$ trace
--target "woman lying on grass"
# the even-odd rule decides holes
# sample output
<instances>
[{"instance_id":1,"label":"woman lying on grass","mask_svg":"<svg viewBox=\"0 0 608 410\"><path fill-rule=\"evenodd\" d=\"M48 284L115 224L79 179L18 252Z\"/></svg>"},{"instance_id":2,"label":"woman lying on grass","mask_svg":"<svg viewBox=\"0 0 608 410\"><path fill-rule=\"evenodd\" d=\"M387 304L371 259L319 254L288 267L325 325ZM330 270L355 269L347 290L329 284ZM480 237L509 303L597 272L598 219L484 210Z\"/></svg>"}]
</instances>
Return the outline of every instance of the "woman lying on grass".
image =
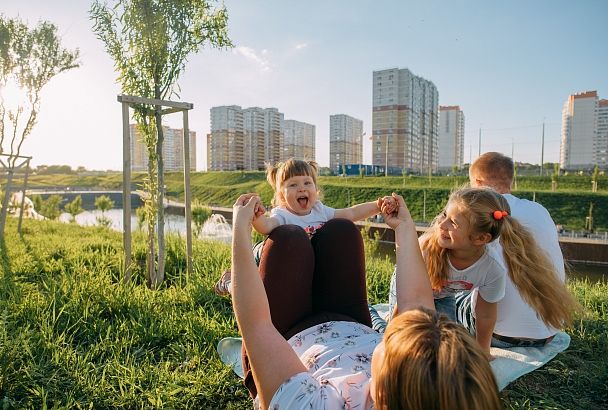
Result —
<instances>
[{"instance_id":1,"label":"woman lying on grass","mask_svg":"<svg viewBox=\"0 0 608 410\"><path fill-rule=\"evenodd\" d=\"M389 325L383 338L372 330L367 305L362 237L352 222L340 219L331 220L321 227L312 242L301 228L288 225L280 226L271 233L265 246L258 273L251 251L251 228L256 208L262 203L256 194L247 194L239 197L233 207L233 306L246 349L244 369L253 375L245 379L252 396L257 395L262 408L284 409L337 408L420 409L425 408L500 409L494 377L482 350L461 326L440 317L435 313L431 288L419 248L414 224L402 197L394 194L399 210L392 214L383 213L386 222L395 232L397 260L397 295L399 311Z\"/></svg>"}]
</instances>

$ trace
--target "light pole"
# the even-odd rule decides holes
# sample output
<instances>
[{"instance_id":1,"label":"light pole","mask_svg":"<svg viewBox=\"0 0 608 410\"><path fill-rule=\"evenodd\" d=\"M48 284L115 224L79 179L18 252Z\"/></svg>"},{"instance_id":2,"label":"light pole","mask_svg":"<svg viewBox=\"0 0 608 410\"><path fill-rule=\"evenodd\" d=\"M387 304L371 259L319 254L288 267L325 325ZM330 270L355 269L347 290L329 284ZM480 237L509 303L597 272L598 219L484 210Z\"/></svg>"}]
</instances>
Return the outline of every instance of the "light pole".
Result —
<instances>
[{"instance_id":1,"label":"light pole","mask_svg":"<svg viewBox=\"0 0 608 410\"><path fill-rule=\"evenodd\" d=\"M543 172L544 152L544 147L545 127L545 123L543 118L542 130L541 145L541 157L540 172L540 176L543 176Z\"/></svg>"},{"instance_id":2,"label":"light pole","mask_svg":"<svg viewBox=\"0 0 608 410\"><path fill-rule=\"evenodd\" d=\"M388 133L386 137L385 156L385 177L388 177L388 150L389 136Z\"/></svg>"}]
</instances>

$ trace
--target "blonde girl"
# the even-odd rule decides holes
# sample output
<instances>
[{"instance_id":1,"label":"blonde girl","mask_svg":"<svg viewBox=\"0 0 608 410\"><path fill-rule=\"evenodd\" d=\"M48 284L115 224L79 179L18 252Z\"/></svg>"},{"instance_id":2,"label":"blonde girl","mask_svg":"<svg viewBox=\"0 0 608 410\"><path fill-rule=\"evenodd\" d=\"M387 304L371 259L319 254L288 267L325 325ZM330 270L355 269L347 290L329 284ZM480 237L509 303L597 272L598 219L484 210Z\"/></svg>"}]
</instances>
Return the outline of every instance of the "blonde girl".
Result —
<instances>
[{"instance_id":1,"label":"blonde girl","mask_svg":"<svg viewBox=\"0 0 608 410\"><path fill-rule=\"evenodd\" d=\"M469 306L459 304L458 318L476 337L480 345L489 354L490 345L495 343L493 332L497 313L497 302L504 296L506 267L510 278L528 303L533 306L546 323L558 328L571 320L571 315L576 303L556 274L554 266L534 240L531 233L511 216L509 204L504 197L490 188L466 188L455 192L451 195L444 211L435 220L427 232L419 239L437 306L449 298L451 311L455 313L455 300L450 294L471 292L467 299L459 297L459 301L468 300ZM499 237L504 252L505 268L493 247L485 246ZM544 288L547 293L538 291Z\"/></svg>"},{"instance_id":2,"label":"blonde girl","mask_svg":"<svg viewBox=\"0 0 608 410\"><path fill-rule=\"evenodd\" d=\"M390 212L397 206L393 196L387 196L376 201L369 202L342 209L335 209L322 204L320 197L320 192L317 185L318 166L315 161L307 161L290 158L286 161L267 168L267 181L272 186L274 193L271 203L273 207L268 217L264 206L260 203L256 209L255 218L252 223L254 229L264 235L268 235L276 228L283 225L295 225L303 228L310 237L327 222L332 219L337 218L347 219L354 222L378 214L384 203ZM218 295L223 296L231 294L231 274L229 270L222 274L214 289ZM258 265L265 240L255 245L253 250L255 259Z\"/></svg>"},{"instance_id":3,"label":"blonde girl","mask_svg":"<svg viewBox=\"0 0 608 410\"><path fill-rule=\"evenodd\" d=\"M334 218L343 218L352 221L357 221L378 214L384 200L393 209L395 205L393 198L389 196L373 201L342 209L334 209L321 203L320 192L317 185L318 166L315 161L306 161L291 158L286 161L267 168L267 180L273 189L274 195L271 203L273 207L268 217L264 216L258 217L253 221L253 228L260 233L267 235L280 225L291 224L302 227L310 236L326 222Z\"/></svg>"}]
</instances>

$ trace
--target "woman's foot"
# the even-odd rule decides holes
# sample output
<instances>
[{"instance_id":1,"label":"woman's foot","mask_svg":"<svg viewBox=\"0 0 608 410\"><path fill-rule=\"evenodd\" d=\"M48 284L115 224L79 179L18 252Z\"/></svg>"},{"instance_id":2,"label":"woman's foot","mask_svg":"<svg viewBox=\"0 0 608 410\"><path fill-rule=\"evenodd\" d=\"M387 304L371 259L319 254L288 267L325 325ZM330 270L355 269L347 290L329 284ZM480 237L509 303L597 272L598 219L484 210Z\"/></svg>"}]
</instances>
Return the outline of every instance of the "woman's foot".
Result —
<instances>
[{"instance_id":1,"label":"woman's foot","mask_svg":"<svg viewBox=\"0 0 608 410\"><path fill-rule=\"evenodd\" d=\"M222 296L226 296L230 294L231 270L227 270L222 273L220 279L216 283L214 287L214 291L217 295Z\"/></svg>"}]
</instances>

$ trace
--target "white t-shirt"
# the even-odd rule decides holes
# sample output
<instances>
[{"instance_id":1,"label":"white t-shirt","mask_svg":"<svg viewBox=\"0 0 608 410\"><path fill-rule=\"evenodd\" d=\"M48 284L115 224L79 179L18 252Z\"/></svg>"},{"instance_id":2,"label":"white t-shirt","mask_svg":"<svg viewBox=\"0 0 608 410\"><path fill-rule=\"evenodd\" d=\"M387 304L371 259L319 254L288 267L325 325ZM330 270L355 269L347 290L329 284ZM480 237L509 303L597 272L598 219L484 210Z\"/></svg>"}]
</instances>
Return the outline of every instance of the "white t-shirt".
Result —
<instances>
[{"instance_id":1,"label":"white t-shirt","mask_svg":"<svg viewBox=\"0 0 608 410\"><path fill-rule=\"evenodd\" d=\"M549 337L555 334L557 330L546 325L538 317L535 311L523 300L511 279L507 275L505 296L498 304L497 320L494 332L503 336L542 339ZM546 252L553 263L560 279L565 282L565 270L563 256L559 244L557 229L547 210L540 204L525 199L521 199L509 194L504 195L511 208L511 215L529 230L540 247ZM495 240L492 247L497 251L505 266L502 246Z\"/></svg>"},{"instance_id":2,"label":"white t-shirt","mask_svg":"<svg viewBox=\"0 0 608 410\"><path fill-rule=\"evenodd\" d=\"M269 216L276 219L280 225L291 224L302 227L308 234L312 234L326 222L334 218L335 213L335 209L325 205L320 201L316 201L309 214L303 216L294 214L285 208L283 207L277 207L272 209Z\"/></svg>"},{"instance_id":3,"label":"white t-shirt","mask_svg":"<svg viewBox=\"0 0 608 410\"><path fill-rule=\"evenodd\" d=\"M502 299L505 294L506 269L495 249L486 246L483 254L477 261L467 268L460 270L455 268L448 259L448 281L440 292L434 292L434 298L438 299L457 294L457 293L473 291L472 300L472 306L474 310L478 293L482 296L484 300L490 303L495 303ZM389 311L392 312L397 300L396 297L396 271L394 271L391 280L389 295Z\"/></svg>"},{"instance_id":4,"label":"white t-shirt","mask_svg":"<svg viewBox=\"0 0 608 410\"><path fill-rule=\"evenodd\" d=\"M293 376L282 384L274 394L269 406L270 409L344 409L348 408L373 409L373 404L370 394L371 360L374 349L380 343L382 336L367 326L354 322L335 321L321 324L307 329L291 337L288 342L309 370Z\"/></svg>"}]
</instances>

